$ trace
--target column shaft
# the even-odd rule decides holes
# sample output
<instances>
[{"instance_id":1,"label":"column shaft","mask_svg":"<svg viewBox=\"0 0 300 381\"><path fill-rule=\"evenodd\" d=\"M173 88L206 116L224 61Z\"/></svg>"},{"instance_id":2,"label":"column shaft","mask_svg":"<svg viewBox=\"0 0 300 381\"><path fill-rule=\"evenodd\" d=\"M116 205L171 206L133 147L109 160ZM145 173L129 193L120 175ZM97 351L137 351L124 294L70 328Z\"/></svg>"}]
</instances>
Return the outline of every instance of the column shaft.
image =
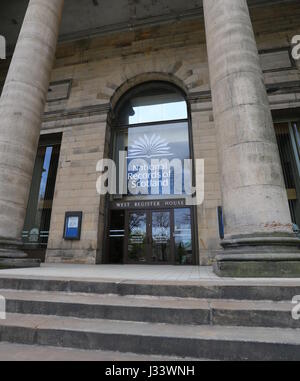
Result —
<instances>
[{"instance_id":1,"label":"column shaft","mask_svg":"<svg viewBox=\"0 0 300 381\"><path fill-rule=\"evenodd\" d=\"M293 251L292 246L299 243L293 233L290 213L276 138L254 34L246 0L204 0L204 8L209 66L215 125L217 130L225 229L225 239L222 243L224 248L230 248L230 253L241 253L241 246L246 254L258 254L257 258L263 258L266 253ZM282 248L286 245L290 246L286 249Z\"/></svg>"},{"instance_id":2,"label":"column shaft","mask_svg":"<svg viewBox=\"0 0 300 381\"><path fill-rule=\"evenodd\" d=\"M0 101L0 217L0 245L20 243L24 221L40 132L40 127L46 99L56 47L64 0L30 0L5 83Z\"/></svg>"}]
</instances>

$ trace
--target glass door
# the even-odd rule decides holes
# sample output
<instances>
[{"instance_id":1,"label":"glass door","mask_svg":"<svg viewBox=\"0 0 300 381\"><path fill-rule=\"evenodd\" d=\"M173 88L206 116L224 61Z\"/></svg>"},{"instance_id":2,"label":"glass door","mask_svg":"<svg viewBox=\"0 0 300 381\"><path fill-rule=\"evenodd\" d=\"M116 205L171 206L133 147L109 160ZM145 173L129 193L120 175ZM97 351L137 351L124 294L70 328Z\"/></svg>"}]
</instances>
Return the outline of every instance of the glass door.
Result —
<instances>
[{"instance_id":1,"label":"glass door","mask_svg":"<svg viewBox=\"0 0 300 381\"><path fill-rule=\"evenodd\" d=\"M151 238L150 236L151 244L151 263L168 263L172 262L172 255L171 251L172 247L171 236L171 211L152 211L151 214Z\"/></svg>"},{"instance_id":2,"label":"glass door","mask_svg":"<svg viewBox=\"0 0 300 381\"><path fill-rule=\"evenodd\" d=\"M148 258L147 251L148 236L147 235L147 212L128 212L128 228L127 257L127 261L133 263L146 263Z\"/></svg>"},{"instance_id":3,"label":"glass door","mask_svg":"<svg viewBox=\"0 0 300 381\"><path fill-rule=\"evenodd\" d=\"M183 208L181 209L174 209L174 230L175 252L175 258L176 264L185 265L193 265L193 254L192 231L192 227L191 208Z\"/></svg>"},{"instance_id":4,"label":"glass door","mask_svg":"<svg viewBox=\"0 0 300 381\"><path fill-rule=\"evenodd\" d=\"M140 211L128 211L125 213L126 225L125 231L126 231L124 243L125 263L146 264L167 264L190 265L194 264L193 251L192 215L191 208L179 208L177 209L168 209ZM117 235L121 230L117 230Z\"/></svg>"}]
</instances>

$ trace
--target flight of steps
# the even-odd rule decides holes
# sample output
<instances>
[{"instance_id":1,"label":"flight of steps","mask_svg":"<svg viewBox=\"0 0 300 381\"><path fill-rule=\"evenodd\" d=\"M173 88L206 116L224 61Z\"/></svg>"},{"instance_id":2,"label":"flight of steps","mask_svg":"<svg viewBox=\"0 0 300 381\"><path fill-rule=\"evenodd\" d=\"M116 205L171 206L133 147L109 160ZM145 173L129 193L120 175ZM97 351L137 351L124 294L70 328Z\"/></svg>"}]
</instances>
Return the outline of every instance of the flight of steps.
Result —
<instances>
[{"instance_id":1,"label":"flight of steps","mask_svg":"<svg viewBox=\"0 0 300 381\"><path fill-rule=\"evenodd\" d=\"M178 284L147 282L119 282L49 279L19 278L2 278L0 280L0 294L6 298L7 308L7 320L0 320L0 341L21 344L134 353L139 354L223 360L300 360L300 320L293 320L291 312L293 307L292 298L296 295L300 295L300 286L294 284L280 285L251 285L246 282L239 284L223 284L219 282L201 282L197 284Z\"/></svg>"}]
</instances>

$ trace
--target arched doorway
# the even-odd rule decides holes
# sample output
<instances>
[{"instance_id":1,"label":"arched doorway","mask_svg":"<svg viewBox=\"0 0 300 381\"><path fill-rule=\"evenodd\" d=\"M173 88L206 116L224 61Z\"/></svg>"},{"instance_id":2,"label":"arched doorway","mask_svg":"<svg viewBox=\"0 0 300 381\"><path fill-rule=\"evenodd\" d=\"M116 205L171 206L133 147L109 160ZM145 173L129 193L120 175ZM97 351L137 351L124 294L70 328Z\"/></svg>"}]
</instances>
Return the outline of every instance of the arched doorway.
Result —
<instances>
[{"instance_id":1,"label":"arched doorway","mask_svg":"<svg viewBox=\"0 0 300 381\"><path fill-rule=\"evenodd\" d=\"M114 111L114 118L112 127L111 156L116 164L117 172L117 189L123 189L118 196L110 195L108 203L108 223L106 231L108 244L106 248L106 263L169 264L189 265L196 264L196 246L195 241L196 221L194 208L186 204L186 183L192 180L191 168L186 168L184 164L192 159L192 140L190 128L188 105L185 96L179 88L168 83L167 82L146 82L128 91L119 101Z\"/></svg>"}]
</instances>

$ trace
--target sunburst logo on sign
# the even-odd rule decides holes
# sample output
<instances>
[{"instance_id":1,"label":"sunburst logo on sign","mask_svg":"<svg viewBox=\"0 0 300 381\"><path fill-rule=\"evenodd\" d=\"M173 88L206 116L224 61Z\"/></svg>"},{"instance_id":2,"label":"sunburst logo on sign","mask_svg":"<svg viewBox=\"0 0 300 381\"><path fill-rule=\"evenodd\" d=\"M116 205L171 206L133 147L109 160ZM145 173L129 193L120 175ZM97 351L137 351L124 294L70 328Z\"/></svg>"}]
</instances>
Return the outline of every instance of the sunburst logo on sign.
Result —
<instances>
[{"instance_id":1,"label":"sunburst logo on sign","mask_svg":"<svg viewBox=\"0 0 300 381\"><path fill-rule=\"evenodd\" d=\"M156 134L154 134L150 137L145 135L137 140L129 147L128 154L128 159L136 159L145 158L149 159L157 157L162 157L173 156L171 149L167 141Z\"/></svg>"}]
</instances>

